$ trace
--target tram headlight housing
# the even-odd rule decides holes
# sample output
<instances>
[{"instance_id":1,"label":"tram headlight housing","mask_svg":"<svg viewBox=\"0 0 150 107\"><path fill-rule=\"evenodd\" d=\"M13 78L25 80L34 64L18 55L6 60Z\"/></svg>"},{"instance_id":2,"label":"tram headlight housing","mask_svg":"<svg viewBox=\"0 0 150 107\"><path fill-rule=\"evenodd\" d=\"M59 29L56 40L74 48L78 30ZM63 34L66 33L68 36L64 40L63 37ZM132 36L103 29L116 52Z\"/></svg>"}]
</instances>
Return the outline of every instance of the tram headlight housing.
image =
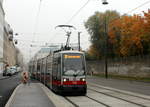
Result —
<instances>
[{"instance_id":1,"label":"tram headlight housing","mask_svg":"<svg viewBox=\"0 0 150 107\"><path fill-rule=\"evenodd\" d=\"M69 81L69 79L67 78L63 78L63 82Z\"/></svg>"},{"instance_id":2,"label":"tram headlight housing","mask_svg":"<svg viewBox=\"0 0 150 107\"><path fill-rule=\"evenodd\" d=\"M65 78L64 77L63 82L66 82L68 80Z\"/></svg>"},{"instance_id":3,"label":"tram headlight housing","mask_svg":"<svg viewBox=\"0 0 150 107\"><path fill-rule=\"evenodd\" d=\"M82 81L83 81L87 80L84 78L79 79Z\"/></svg>"}]
</instances>

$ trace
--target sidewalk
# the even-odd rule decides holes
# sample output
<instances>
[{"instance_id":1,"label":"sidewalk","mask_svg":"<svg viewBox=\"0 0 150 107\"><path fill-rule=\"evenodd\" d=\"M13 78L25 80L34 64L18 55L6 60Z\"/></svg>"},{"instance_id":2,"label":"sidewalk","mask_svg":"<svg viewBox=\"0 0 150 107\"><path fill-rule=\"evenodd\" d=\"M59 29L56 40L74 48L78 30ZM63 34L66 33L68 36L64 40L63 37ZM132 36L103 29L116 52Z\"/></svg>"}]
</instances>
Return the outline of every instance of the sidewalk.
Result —
<instances>
[{"instance_id":1,"label":"sidewalk","mask_svg":"<svg viewBox=\"0 0 150 107\"><path fill-rule=\"evenodd\" d=\"M50 100L46 94L43 90L41 86L40 87L39 83L30 83L30 85L27 84L27 85L20 84L15 90L12 95L8 102L7 103L5 107L55 107L55 106Z\"/></svg>"}]
</instances>

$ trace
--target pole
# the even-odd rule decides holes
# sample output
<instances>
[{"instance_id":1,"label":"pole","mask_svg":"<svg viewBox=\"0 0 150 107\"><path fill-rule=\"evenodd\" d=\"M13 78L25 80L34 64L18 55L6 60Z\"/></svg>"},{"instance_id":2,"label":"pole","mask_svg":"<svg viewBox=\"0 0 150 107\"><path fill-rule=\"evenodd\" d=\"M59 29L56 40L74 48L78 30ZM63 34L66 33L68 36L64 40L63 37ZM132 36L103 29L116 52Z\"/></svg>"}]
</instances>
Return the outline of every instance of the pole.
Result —
<instances>
[{"instance_id":1,"label":"pole","mask_svg":"<svg viewBox=\"0 0 150 107\"><path fill-rule=\"evenodd\" d=\"M104 21L105 19L104 24L104 29L105 43L105 77L107 80L108 76L108 70L107 67L108 69L108 64L107 60L108 52L107 53L108 49L108 41L107 28L107 17L105 12L105 17ZM105 5L109 4L108 3L107 0L102 0L102 4Z\"/></svg>"},{"instance_id":2,"label":"pole","mask_svg":"<svg viewBox=\"0 0 150 107\"><path fill-rule=\"evenodd\" d=\"M107 18L105 14L105 29L104 35L105 33L104 37L105 35L105 77L107 80L108 76L108 71L107 67L108 69L107 57L108 53L107 55L108 51L107 53L108 49L108 41L107 28L107 19L106 18Z\"/></svg>"},{"instance_id":3,"label":"pole","mask_svg":"<svg viewBox=\"0 0 150 107\"><path fill-rule=\"evenodd\" d=\"M78 32L78 49L80 52L80 36L81 32Z\"/></svg>"}]
</instances>

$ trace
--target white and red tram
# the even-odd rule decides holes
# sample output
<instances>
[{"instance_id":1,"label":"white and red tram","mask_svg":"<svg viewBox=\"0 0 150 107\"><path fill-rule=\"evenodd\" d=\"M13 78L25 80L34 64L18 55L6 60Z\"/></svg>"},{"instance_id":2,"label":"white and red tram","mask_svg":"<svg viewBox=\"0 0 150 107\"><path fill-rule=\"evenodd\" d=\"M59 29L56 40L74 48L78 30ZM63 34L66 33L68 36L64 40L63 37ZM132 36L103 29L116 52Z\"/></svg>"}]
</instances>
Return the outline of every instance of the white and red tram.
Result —
<instances>
[{"instance_id":1,"label":"white and red tram","mask_svg":"<svg viewBox=\"0 0 150 107\"><path fill-rule=\"evenodd\" d=\"M35 60L30 61L29 65L29 69L32 75L35 79L37 79L54 91L62 93L63 92L81 92L84 94L86 94L87 90L86 77L86 65L85 56L83 52L75 51L67 50L69 51L59 51L48 55L48 56L41 59Z\"/></svg>"}]
</instances>

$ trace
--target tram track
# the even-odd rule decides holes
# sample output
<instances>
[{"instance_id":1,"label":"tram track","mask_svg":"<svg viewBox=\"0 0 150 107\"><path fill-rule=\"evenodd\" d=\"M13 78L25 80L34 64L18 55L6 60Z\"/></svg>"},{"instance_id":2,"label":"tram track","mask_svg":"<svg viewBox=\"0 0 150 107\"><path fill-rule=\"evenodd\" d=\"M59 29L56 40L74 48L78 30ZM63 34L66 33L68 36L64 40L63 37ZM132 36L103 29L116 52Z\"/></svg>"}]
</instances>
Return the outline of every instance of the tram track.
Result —
<instances>
[{"instance_id":1,"label":"tram track","mask_svg":"<svg viewBox=\"0 0 150 107\"><path fill-rule=\"evenodd\" d=\"M86 95L86 97L87 97L92 100L96 101L96 102L101 104L105 106L106 107L112 107L108 105L103 103L104 102L101 102L93 98Z\"/></svg>"},{"instance_id":2,"label":"tram track","mask_svg":"<svg viewBox=\"0 0 150 107\"><path fill-rule=\"evenodd\" d=\"M71 103L74 107L80 107L78 105L73 102L73 101L66 97L64 97L67 101Z\"/></svg>"},{"instance_id":3,"label":"tram track","mask_svg":"<svg viewBox=\"0 0 150 107\"><path fill-rule=\"evenodd\" d=\"M126 99L121 97L116 96L109 94L105 92L102 92L95 89L93 89L88 87L88 90L90 90L100 94L99 93L105 95L105 96L109 96L109 97L115 98L141 107L148 107L147 105L145 105L135 102ZM113 91L114 92L114 90L103 88L97 86L94 86L94 87L98 87L99 89L105 89L105 90ZM140 97L139 96L137 98L140 98L144 100L150 101L149 99L146 98ZM120 91L119 93L124 94L125 95L125 93L121 93ZM137 97L133 95L133 97ZM132 95L129 95L132 96ZM115 91L116 92L116 91ZM127 95L127 94L126 95Z\"/></svg>"},{"instance_id":4,"label":"tram track","mask_svg":"<svg viewBox=\"0 0 150 107\"><path fill-rule=\"evenodd\" d=\"M112 88L112 89L108 87L105 87L92 84L87 85L90 87L88 87L89 93L88 92L86 96L75 97L71 96L72 97L68 96L65 96L64 98L75 107L80 107L84 106L85 98L86 100L86 102L93 102L93 104L102 105L99 107L103 106L104 107L116 107L107 101L101 100L101 98L97 96L103 96L108 98L112 100L113 102L114 100L122 103L119 104L125 104L135 107L135 106L138 107L150 107L148 104L150 104L150 100L149 97L147 97L145 98L143 94L143 96L139 94L140 95L135 95L135 93L133 93L133 94L129 92L129 93L125 91L121 92L123 91L115 89ZM95 95L92 93L95 93L96 96L92 96ZM142 103L141 102L143 101L146 101ZM138 100L142 100L142 101L138 101ZM79 102L84 102L82 103ZM92 106L92 103L91 104Z\"/></svg>"},{"instance_id":5,"label":"tram track","mask_svg":"<svg viewBox=\"0 0 150 107\"><path fill-rule=\"evenodd\" d=\"M108 105L103 103L104 102L101 102L93 98L88 96L89 95L84 96L82 96L89 99L105 107L112 107ZM80 105L76 104L76 101L72 101L69 97L64 97L67 101L71 103L74 107L80 107Z\"/></svg>"},{"instance_id":6,"label":"tram track","mask_svg":"<svg viewBox=\"0 0 150 107\"><path fill-rule=\"evenodd\" d=\"M131 94L119 91L118 90L110 89L99 86L93 84L89 84L87 85L92 86L103 89L115 92L122 94L131 96L139 98L150 101L150 98L147 98L136 95Z\"/></svg>"},{"instance_id":7,"label":"tram track","mask_svg":"<svg viewBox=\"0 0 150 107\"><path fill-rule=\"evenodd\" d=\"M134 104L141 107L149 107L141 104L140 104L127 100L125 100L125 99L114 96L104 93L97 91L93 89L88 89L94 91L101 94L111 97L121 100L125 101L129 103Z\"/></svg>"}]
</instances>

